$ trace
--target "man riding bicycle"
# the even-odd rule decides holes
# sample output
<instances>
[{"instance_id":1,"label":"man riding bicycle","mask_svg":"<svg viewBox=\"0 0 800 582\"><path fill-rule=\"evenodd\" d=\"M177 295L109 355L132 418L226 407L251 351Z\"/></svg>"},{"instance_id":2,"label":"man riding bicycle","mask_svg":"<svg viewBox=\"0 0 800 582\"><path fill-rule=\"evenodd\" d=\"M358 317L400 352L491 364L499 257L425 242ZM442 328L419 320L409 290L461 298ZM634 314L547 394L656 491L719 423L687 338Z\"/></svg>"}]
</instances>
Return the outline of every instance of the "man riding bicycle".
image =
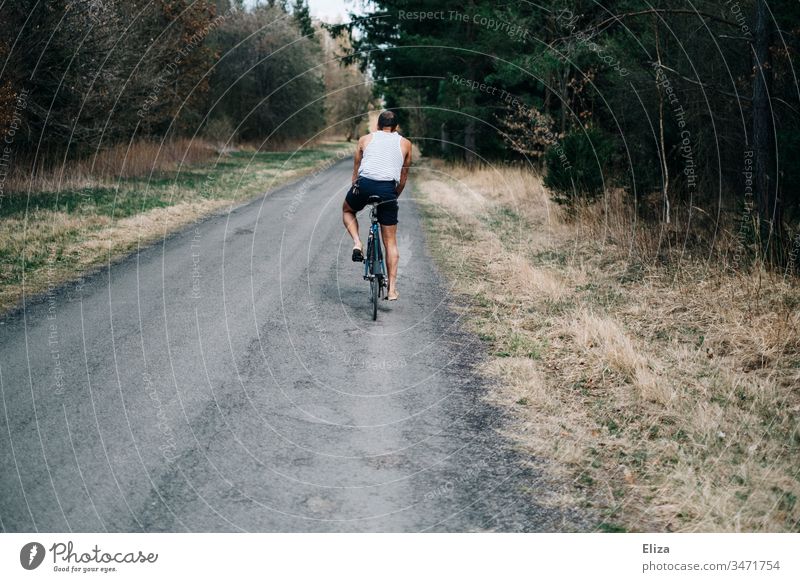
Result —
<instances>
[{"instance_id":1,"label":"man riding bicycle","mask_svg":"<svg viewBox=\"0 0 800 582\"><path fill-rule=\"evenodd\" d=\"M398 299L397 286L397 271L399 256L397 240L398 206L397 199L404 189L411 161L411 142L397 133L396 129L398 124L396 116L392 111L384 111L379 115L377 124L378 130L360 138L356 148L352 184L343 204L343 219L344 225L354 242L352 261L363 262L363 249L360 239L356 213L362 210L366 205L370 196L379 196L381 200L377 207L377 217L381 227L381 234L386 250L386 259L388 274L388 290L387 299L391 301Z\"/></svg>"}]
</instances>

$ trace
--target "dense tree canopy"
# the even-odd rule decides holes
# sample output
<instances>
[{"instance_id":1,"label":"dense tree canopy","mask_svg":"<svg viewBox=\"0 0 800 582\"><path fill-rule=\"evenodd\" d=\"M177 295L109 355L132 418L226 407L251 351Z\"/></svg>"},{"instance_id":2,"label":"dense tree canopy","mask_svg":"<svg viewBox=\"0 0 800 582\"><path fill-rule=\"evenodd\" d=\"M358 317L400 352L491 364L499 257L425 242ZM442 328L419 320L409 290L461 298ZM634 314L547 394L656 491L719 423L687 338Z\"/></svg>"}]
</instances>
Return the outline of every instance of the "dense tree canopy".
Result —
<instances>
[{"instance_id":1,"label":"dense tree canopy","mask_svg":"<svg viewBox=\"0 0 800 582\"><path fill-rule=\"evenodd\" d=\"M213 115L223 115L236 122L237 132L243 139L253 140L274 135L278 137L310 136L323 127L324 119L324 93L323 70L320 64L321 48L317 38L304 36L296 19L279 7L260 6L249 12L237 12L227 19L215 35L219 58L214 67L211 97Z\"/></svg>"},{"instance_id":2,"label":"dense tree canopy","mask_svg":"<svg viewBox=\"0 0 800 582\"><path fill-rule=\"evenodd\" d=\"M273 2L248 8L239 0L54 0L50 2L20 0L0 5L0 134L14 133L14 151L82 155L101 147L138 138L160 138L172 135L192 135L209 125L236 128L236 135L248 140L305 138L318 132L324 125L325 100L319 29L313 26L306 1Z\"/></svg>"},{"instance_id":3,"label":"dense tree canopy","mask_svg":"<svg viewBox=\"0 0 800 582\"><path fill-rule=\"evenodd\" d=\"M354 57L374 73L387 105L396 109L424 151L472 160L517 158L534 164L547 159L548 181L558 200L567 201L611 187L624 187L635 210L667 223L676 221L676 212L696 210L716 220L727 212L748 221L751 206L762 227L750 235L761 240L761 250L777 260L785 260L791 238L798 230L800 195L797 190L800 102L793 60L799 47L800 5L788 0L733 0L729 2L666 2L570 0L558 3L397 0L375 0L373 12L336 31L349 30L354 42Z\"/></svg>"},{"instance_id":4,"label":"dense tree canopy","mask_svg":"<svg viewBox=\"0 0 800 582\"><path fill-rule=\"evenodd\" d=\"M560 3L406 0L377 0L365 5L369 11L332 30L351 33L337 45L373 79L374 94L395 110L424 153L466 159L515 160L547 169L546 182L557 200L567 203L621 188L634 214L678 228L690 221L713 229L725 217L742 224L743 241L775 261L787 261L800 231L800 93L793 61L798 49L800 5L793 0L744 0L687 2L566 0ZM248 7L240 0L17 0L0 6L0 133L12 139L15 151L77 155L136 138L158 138L207 132L224 140L303 139L344 118L341 130L352 138L365 109L373 106L366 77L327 61L331 49L310 17L306 0L275 0Z\"/></svg>"}]
</instances>

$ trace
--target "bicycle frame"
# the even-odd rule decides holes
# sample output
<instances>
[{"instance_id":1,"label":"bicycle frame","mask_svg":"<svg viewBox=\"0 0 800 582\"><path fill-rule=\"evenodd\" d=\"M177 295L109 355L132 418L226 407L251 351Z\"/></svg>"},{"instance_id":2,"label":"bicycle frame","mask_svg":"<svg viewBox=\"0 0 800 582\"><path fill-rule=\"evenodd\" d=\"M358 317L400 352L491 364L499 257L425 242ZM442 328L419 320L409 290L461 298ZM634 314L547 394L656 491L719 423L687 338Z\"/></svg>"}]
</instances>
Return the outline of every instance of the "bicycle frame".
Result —
<instances>
[{"instance_id":1,"label":"bicycle frame","mask_svg":"<svg viewBox=\"0 0 800 582\"><path fill-rule=\"evenodd\" d=\"M369 281L375 277L385 278L386 273L382 249L379 224L377 218L377 204L373 204L370 212L371 220L371 224L367 242L367 255L365 256L364 279Z\"/></svg>"}]
</instances>

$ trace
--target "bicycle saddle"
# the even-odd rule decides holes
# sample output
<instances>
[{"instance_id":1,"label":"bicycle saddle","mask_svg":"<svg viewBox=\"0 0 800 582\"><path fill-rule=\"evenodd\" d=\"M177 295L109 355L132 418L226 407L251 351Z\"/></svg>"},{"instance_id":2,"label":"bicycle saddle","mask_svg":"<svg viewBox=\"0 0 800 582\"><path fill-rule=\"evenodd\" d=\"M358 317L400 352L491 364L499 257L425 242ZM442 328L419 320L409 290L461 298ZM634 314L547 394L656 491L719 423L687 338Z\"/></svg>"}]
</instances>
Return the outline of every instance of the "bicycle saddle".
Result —
<instances>
[{"instance_id":1,"label":"bicycle saddle","mask_svg":"<svg viewBox=\"0 0 800 582\"><path fill-rule=\"evenodd\" d=\"M368 199L368 203L372 204L373 203L378 203L382 201L381 197L377 195L370 195Z\"/></svg>"}]
</instances>

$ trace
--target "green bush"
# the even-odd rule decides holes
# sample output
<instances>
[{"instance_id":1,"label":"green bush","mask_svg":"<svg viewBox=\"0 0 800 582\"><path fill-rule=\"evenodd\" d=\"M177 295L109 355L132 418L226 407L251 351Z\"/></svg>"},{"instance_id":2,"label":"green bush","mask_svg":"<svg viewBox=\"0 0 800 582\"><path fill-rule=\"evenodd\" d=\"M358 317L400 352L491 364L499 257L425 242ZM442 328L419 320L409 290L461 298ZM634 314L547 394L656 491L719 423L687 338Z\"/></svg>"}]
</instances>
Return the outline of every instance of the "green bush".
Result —
<instances>
[{"instance_id":1,"label":"green bush","mask_svg":"<svg viewBox=\"0 0 800 582\"><path fill-rule=\"evenodd\" d=\"M560 204L571 204L578 199L592 199L602 194L612 164L613 144L610 138L597 129L590 128L585 131L581 129L570 132L560 141L549 147L545 153L546 176L543 183L552 193L553 200Z\"/></svg>"},{"instance_id":2,"label":"green bush","mask_svg":"<svg viewBox=\"0 0 800 582\"><path fill-rule=\"evenodd\" d=\"M224 115L220 115L209 120L206 125L204 132L205 137L217 146L221 148L228 143L235 143L236 139L236 129L230 119L230 118Z\"/></svg>"}]
</instances>

